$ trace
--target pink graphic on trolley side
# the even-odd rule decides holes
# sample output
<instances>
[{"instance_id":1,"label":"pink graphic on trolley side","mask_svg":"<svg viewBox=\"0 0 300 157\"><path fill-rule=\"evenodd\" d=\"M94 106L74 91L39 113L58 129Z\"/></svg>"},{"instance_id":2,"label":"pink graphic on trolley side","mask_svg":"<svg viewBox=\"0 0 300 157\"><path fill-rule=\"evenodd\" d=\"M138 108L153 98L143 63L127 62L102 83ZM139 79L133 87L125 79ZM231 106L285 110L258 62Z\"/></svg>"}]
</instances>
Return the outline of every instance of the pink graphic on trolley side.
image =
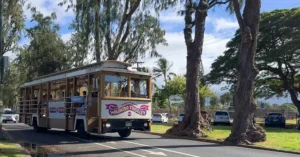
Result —
<instances>
[{"instance_id":1,"label":"pink graphic on trolley side","mask_svg":"<svg viewBox=\"0 0 300 157\"><path fill-rule=\"evenodd\" d=\"M140 105L140 106L139 108L136 104L129 102L122 104L119 108L117 104L106 104L106 108L109 112L110 115L117 115L123 113L127 111L132 111L136 113L137 114L144 116L147 114L147 110L149 110L149 106L145 104ZM132 116L130 115L132 114L128 115L128 116Z\"/></svg>"}]
</instances>

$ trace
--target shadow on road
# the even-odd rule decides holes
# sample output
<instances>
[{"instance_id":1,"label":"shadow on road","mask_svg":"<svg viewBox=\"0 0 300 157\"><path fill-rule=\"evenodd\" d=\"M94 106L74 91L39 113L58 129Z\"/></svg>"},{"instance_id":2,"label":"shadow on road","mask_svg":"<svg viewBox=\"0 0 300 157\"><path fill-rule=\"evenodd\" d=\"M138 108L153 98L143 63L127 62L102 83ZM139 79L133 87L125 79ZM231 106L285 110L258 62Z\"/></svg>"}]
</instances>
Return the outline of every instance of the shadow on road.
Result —
<instances>
[{"instance_id":1,"label":"shadow on road","mask_svg":"<svg viewBox=\"0 0 300 157\"><path fill-rule=\"evenodd\" d=\"M50 146L54 147L58 145L60 146L73 147L75 148L74 145L80 144L97 143L104 144L108 142L116 142L124 140L129 141L134 141L144 139L155 140L159 139L160 140L175 139L168 137L152 136L146 137L147 136L137 137L135 136L123 139L119 137L114 136L100 135L91 135L85 139L86 141L73 137L77 137L76 132L71 132L67 133L63 131L55 130L50 130L43 132L38 133L29 128L27 129L22 129L19 127L10 126L9 125L10 129L6 131L19 143L31 153L40 153L49 154L53 155L53 153L62 156L84 155L93 154L99 154L112 153L118 151L132 151L141 149L148 150L155 149L151 147L154 147L167 149L188 148L211 147L226 147L226 146L215 144L208 144L210 143L205 144L183 145L178 144L178 145L161 146L155 145L150 147L146 146L141 146L135 145L129 148L124 148L117 150L113 149L95 150L72 150L71 152L67 152L58 150L58 152L52 152L43 148L45 146Z\"/></svg>"}]
</instances>

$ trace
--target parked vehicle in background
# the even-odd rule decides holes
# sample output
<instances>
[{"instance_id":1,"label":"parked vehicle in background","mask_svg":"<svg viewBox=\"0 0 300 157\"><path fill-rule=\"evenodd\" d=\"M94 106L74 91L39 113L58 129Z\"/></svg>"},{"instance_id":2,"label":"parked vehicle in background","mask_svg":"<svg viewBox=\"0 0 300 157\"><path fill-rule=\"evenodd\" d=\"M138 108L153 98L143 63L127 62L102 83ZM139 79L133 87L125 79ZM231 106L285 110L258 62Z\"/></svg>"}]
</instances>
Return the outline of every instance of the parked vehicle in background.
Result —
<instances>
[{"instance_id":1,"label":"parked vehicle in background","mask_svg":"<svg viewBox=\"0 0 300 157\"><path fill-rule=\"evenodd\" d=\"M265 118L265 125L266 127L270 126L274 126L285 127L286 121L286 119L282 113L268 113L266 117Z\"/></svg>"},{"instance_id":2,"label":"parked vehicle in background","mask_svg":"<svg viewBox=\"0 0 300 157\"><path fill-rule=\"evenodd\" d=\"M229 112L225 111L217 111L215 112L214 123L213 122L214 125L221 124L225 124L230 125L230 116Z\"/></svg>"},{"instance_id":3,"label":"parked vehicle in background","mask_svg":"<svg viewBox=\"0 0 300 157\"><path fill-rule=\"evenodd\" d=\"M201 114L202 118L203 118L209 122L211 122L211 115L206 111L201 111ZM183 120L184 114L180 114L178 117L178 123L179 123Z\"/></svg>"},{"instance_id":4,"label":"parked vehicle in background","mask_svg":"<svg viewBox=\"0 0 300 157\"><path fill-rule=\"evenodd\" d=\"M168 118L166 114L162 114L158 113L157 114L153 114L152 121L154 124L155 122L162 123L167 123L168 122Z\"/></svg>"},{"instance_id":5,"label":"parked vehicle in background","mask_svg":"<svg viewBox=\"0 0 300 157\"><path fill-rule=\"evenodd\" d=\"M180 114L178 117L178 123L182 122L183 118L184 118L184 114Z\"/></svg>"},{"instance_id":6,"label":"parked vehicle in background","mask_svg":"<svg viewBox=\"0 0 300 157\"><path fill-rule=\"evenodd\" d=\"M9 109L4 109L3 112L2 117L2 121L3 123L12 122L17 123L19 120L19 114L16 113L16 111Z\"/></svg>"}]
</instances>

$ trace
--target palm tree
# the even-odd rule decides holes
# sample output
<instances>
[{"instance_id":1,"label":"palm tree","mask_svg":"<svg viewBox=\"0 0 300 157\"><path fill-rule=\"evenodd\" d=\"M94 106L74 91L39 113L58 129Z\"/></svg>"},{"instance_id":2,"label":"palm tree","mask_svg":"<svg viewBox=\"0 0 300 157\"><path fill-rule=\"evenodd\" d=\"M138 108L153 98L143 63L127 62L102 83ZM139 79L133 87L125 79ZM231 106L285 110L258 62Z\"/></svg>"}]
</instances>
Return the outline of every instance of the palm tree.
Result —
<instances>
[{"instance_id":1,"label":"palm tree","mask_svg":"<svg viewBox=\"0 0 300 157\"><path fill-rule=\"evenodd\" d=\"M159 77L163 76L164 80L165 85L169 79L170 80L171 80L171 76L176 76L176 74L172 72L170 72L170 70L173 65L173 63L171 63L165 58L160 58L157 62L157 67L154 67L153 70L154 80ZM171 113L172 109L171 111L171 106L169 96L168 98L168 104L170 112ZM156 88L158 87L155 84Z\"/></svg>"},{"instance_id":2,"label":"palm tree","mask_svg":"<svg viewBox=\"0 0 300 157\"><path fill-rule=\"evenodd\" d=\"M171 80L171 76L176 76L176 74L172 72L170 72L170 70L173 65L173 63L171 63L165 58L160 58L157 62L157 67L154 67L153 70L154 79L158 78L159 77L163 76L165 84L168 80Z\"/></svg>"}]
</instances>

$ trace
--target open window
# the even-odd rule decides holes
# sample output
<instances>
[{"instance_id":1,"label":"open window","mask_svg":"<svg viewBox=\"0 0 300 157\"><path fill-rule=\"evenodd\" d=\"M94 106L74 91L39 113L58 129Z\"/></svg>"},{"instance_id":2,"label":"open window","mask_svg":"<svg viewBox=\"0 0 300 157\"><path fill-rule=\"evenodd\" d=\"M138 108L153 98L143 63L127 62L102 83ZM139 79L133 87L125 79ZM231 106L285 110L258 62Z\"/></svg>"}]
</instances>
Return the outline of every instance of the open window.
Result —
<instances>
[{"instance_id":1,"label":"open window","mask_svg":"<svg viewBox=\"0 0 300 157\"><path fill-rule=\"evenodd\" d=\"M149 79L142 78L138 78L132 77L131 80L131 97L140 98L149 98L148 90L149 82L148 84Z\"/></svg>"},{"instance_id":2,"label":"open window","mask_svg":"<svg viewBox=\"0 0 300 157\"><path fill-rule=\"evenodd\" d=\"M129 96L128 91L128 80L129 78L125 76L118 75L114 75L108 74L110 75L105 75L104 80L104 96L107 97L127 97Z\"/></svg>"}]
</instances>

